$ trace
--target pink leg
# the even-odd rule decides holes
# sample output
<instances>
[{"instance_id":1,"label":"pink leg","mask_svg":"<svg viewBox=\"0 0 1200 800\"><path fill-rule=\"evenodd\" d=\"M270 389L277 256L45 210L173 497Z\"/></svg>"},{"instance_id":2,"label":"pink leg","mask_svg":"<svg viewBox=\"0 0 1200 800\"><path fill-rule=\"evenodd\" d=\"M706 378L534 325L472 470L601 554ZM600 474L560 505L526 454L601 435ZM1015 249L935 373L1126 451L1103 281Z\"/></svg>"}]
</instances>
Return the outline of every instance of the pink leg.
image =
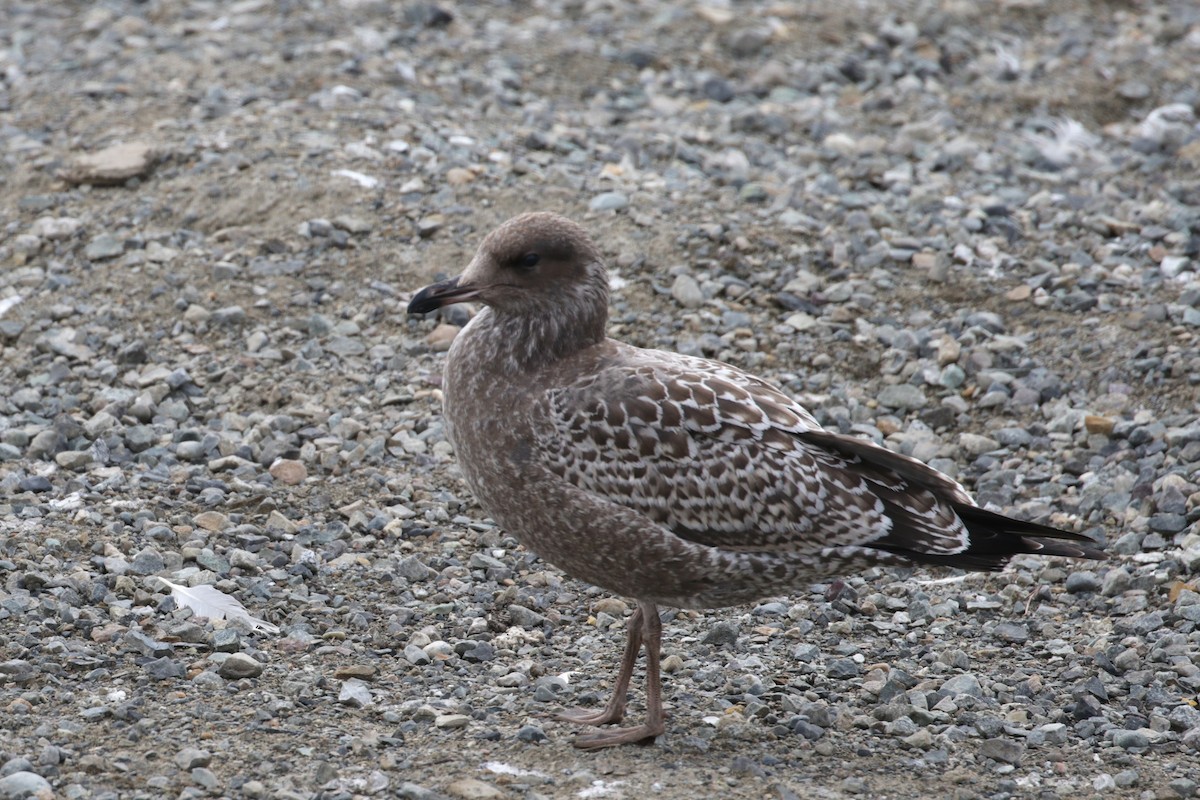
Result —
<instances>
[{"instance_id":1,"label":"pink leg","mask_svg":"<svg viewBox=\"0 0 1200 800\"><path fill-rule=\"evenodd\" d=\"M554 717L558 720L589 725L604 725L620 722L624 716L629 686L643 640L643 623L645 615L640 603L628 622L627 631L627 642L617 676L614 689L606 706L599 711L578 710L561 712ZM654 609L654 616L657 621L657 611Z\"/></svg>"},{"instance_id":2,"label":"pink leg","mask_svg":"<svg viewBox=\"0 0 1200 800\"><path fill-rule=\"evenodd\" d=\"M576 713L559 715L559 719L586 724L601 725L620 721L624 714L627 692L639 651L644 644L647 654L646 683L647 721L639 726L578 736L573 744L579 749L597 749L629 743L648 744L665 731L665 718L662 703L660 662L661 646L661 621L654 603L639 601L637 609L630 620L627 643L613 696L602 711L591 714Z\"/></svg>"}]
</instances>

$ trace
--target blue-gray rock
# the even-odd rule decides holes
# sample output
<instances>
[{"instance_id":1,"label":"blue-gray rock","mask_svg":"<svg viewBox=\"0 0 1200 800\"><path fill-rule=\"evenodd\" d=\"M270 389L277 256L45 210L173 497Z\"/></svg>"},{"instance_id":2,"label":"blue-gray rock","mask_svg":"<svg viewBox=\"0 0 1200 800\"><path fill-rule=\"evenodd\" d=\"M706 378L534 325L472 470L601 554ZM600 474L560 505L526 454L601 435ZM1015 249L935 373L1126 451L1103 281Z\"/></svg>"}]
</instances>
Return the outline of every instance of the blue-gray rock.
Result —
<instances>
[{"instance_id":1,"label":"blue-gray rock","mask_svg":"<svg viewBox=\"0 0 1200 800\"><path fill-rule=\"evenodd\" d=\"M589 203L589 209L593 211L614 211L626 208L629 204L629 200L627 196L620 192L612 191L614 192L605 192L595 196Z\"/></svg>"},{"instance_id":2,"label":"blue-gray rock","mask_svg":"<svg viewBox=\"0 0 1200 800\"><path fill-rule=\"evenodd\" d=\"M1136 730L1120 730L1113 733L1113 742L1115 746L1132 751L1145 751L1149 746L1149 740L1146 735Z\"/></svg>"},{"instance_id":3,"label":"blue-gray rock","mask_svg":"<svg viewBox=\"0 0 1200 800\"><path fill-rule=\"evenodd\" d=\"M1014 765L1020 765L1024 751L1023 745L1010 739L997 737L988 739L981 743L979 750L980 754L991 759Z\"/></svg>"},{"instance_id":4,"label":"blue-gray rock","mask_svg":"<svg viewBox=\"0 0 1200 800\"><path fill-rule=\"evenodd\" d=\"M373 704L373 699L367 684L358 678L351 678L344 681L338 697L338 703L356 708L360 708Z\"/></svg>"},{"instance_id":5,"label":"blue-gray rock","mask_svg":"<svg viewBox=\"0 0 1200 800\"><path fill-rule=\"evenodd\" d=\"M53 489L53 485L47 478L37 475L25 477L18 481L17 488L23 492L29 492L40 493L49 491Z\"/></svg>"},{"instance_id":6,"label":"blue-gray rock","mask_svg":"<svg viewBox=\"0 0 1200 800\"><path fill-rule=\"evenodd\" d=\"M1150 517L1148 523L1150 530L1161 533L1166 533L1173 534L1183 530L1187 525L1187 518L1183 514L1167 513L1160 513Z\"/></svg>"},{"instance_id":7,"label":"blue-gray rock","mask_svg":"<svg viewBox=\"0 0 1200 800\"><path fill-rule=\"evenodd\" d=\"M139 575L153 575L165 569L165 560L161 553L151 547L145 547L135 555L130 564L130 572Z\"/></svg>"},{"instance_id":8,"label":"blue-gray rock","mask_svg":"<svg viewBox=\"0 0 1200 800\"><path fill-rule=\"evenodd\" d=\"M342 357L355 356L360 355L366 351L366 345L359 339L347 336L332 336L324 347L330 352Z\"/></svg>"},{"instance_id":9,"label":"blue-gray rock","mask_svg":"<svg viewBox=\"0 0 1200 800\"><path fill-rule=\"evenodd\" d=\"M546 736L542 728L535 725L526 725L518 730L517 737L520 741L529 742L538 742L544 740Z\"/></svg>"},{"instance_id":10,"label":"blue-gray rock","mask_svg":"<svg viewBox=\"0 0 1200 800\"><path fill-rule=\"evenodd\" d=\"M1022 624L1007 622L1002 622L995 625L993 630L996 636L1006 641L1014 643L1022 643L1027 641L1029 637L1028 628Z\"/></svg>"},{"instance_id":11,"label":"blue-gray rock","mask_svg":"<svg viewBox=\"0 0 1200 800\"><path fill-rule=\"evenodd\" d=\"M887 408L899 410L909 410L923 408L928 402L926 396L920 388L911 384L897 384L883 387L878 394L877 399L878 403Z\"/></svg>"},{"instance_id":12,"label":"blue-gray rock","mask_svg":"<svg viewBox=\"0 0 1200 800\"><path fill-rule=\"evenodd\" d=\"M168 656L174 651L170 644L156 640L139 630L135 629L127 632L122 639L122 643L127 647L146 656L157 658Z\"/></svg>"},{"instance_id":13,"label":"blue-gray rock","mask_svg":"<svg viewBox=\"0 0 1200 800\"><path fill-rule=\"evenodd\" d=\"M977 677L969 673L965 673L952 677L943 683L941 689L951 697L955 697L964 695L979 698L983 697L981 685Z\"/></svg>"},{"instance_id":14,"label":"blue-gray rock","mask_svg":"<svg viewBox=\"0 0 1200 800\"><path fill-rule=\"evenodd\" d=\"M426 581L436 576L437 572L430 568L415 556L410 556L401 560L396 566L395 573L399 576L411 581Z\"/></svg>"},{"instance_id":15,"label":"blue-gray rock","mask_svg":"<svg viewBox=\"0 0 1200 800\"><path fill-rule=\"evenodd\" d=\"M85 249L85 257L90 260L95 261L110 259L122 255L124 251L124 243L120 237L110 233L102 233L91 240Z\"/></svg>"},{"instance_id":16,"label":"blue-gray rock","mask_svg":"<svg viewBox=\"0 0 1200 800\"><path fill-rule=\"evenodd\" d=\"M1071 573L1067 578L1065 584L1066 591L1073 594L1090 592L1094 592L1100 589L1101 585L1097 575L1093 572L1085 570Z\"/></svg>"},{"instance_id":17,"label":"blue-gray rock","mask_svg":"<svg viewBox=\"0 0 1200 800\"><path fill-rule=\"evenodd\" d=\"M231 653L240 651L242 638L238 630L232 627L228 627L223 629L215 631L212 638L213 649L217 652L222 652Z\"/></svg>"},{"instance_id":18,"label":"blue-gray rock","mask_svg":"<svg viewBox=\"0 0 1200 800\"><path fill-rule=\"evenodd\" d=\"M423 666L431 663L431 657L421 648L413 644L409 644L404 649L403 654L405 659L415 666Z\"/></svg>"},{"instance_id":19,"label":"blue-gray rock","mask_svg":"<svg viewBox=\"0 0 1200 800\"><path fill-rule=\"evenodd\" d=\"M0 800L22 800L41 793L49 795L52 791L51 785L45 778L33 772L23 770L14 772L0 779Z\"/></svg>"},{"instance_id":20,"label":"blue-gray rock","mask_svg":"<svg viewBox=\"0 0 1200 800\"><path fill-rule=\"evenodd\" d=\"M241 306L235 305L225 307L218 309L212 313L211 319L214 324L220 326L235 326L245 324L247 317L245 310Z\"/></svg>"},{"instance_id":21,"label":"blue-gray rock","mask_svg":"<svg viewBox=\"0 0 1200 800\"><path fill-rule=\"evenodd\" d=\"M829 666L827 672L828 676L835 679L848 679L856 677L861 673L861 666L852 659L845 658L834 660Z\"/></svg>"},{"instance_id":22,"label":"blue-gray rock","mask_svg":"<svg viewBox=\"0 0 1200 800\"><path fill-rule=\"evenodd\" d=\"M175 678L183 678L186 673L185 667L180 663L169 657L163 657L152 660L143 665L148 676L154 680L167 680Z\"/></svg>"},{"instance_id":23,"label":"blue-gray rock","mask_svg":"<svg viewBox=\"0 0 1200 800\"><path fill-rule=\"evenodd\" d=\"M190 770L199 767L208 767L212 760L211 752L189 746L182 749L174 756L173 760L177 766L185 770Z\"/></svg>"},{"instance_id":24,"label":"blue-gray rock","mask_svg":"<svg viewBox=\"0 0 1200 800\"><path fill-rule=\"evenodd\" d=\"M727 621L722 621L716 623L702 639L702 643L716 646L731 645L735 644L737 640L739 631L735 625Z\"/></svg>"},{"instance_id":25,"label":"blue-gray rock","mask_svg":"<svg viewBox=\"0 0 1200 800\"><path fill-rule=\"evenodd\" d=\"M546 620L545 616L524 606L514 603L508 607L509 618L512 624L525 628L532 628L539 627L545 624Z\"/></svg>"}]
</instances>

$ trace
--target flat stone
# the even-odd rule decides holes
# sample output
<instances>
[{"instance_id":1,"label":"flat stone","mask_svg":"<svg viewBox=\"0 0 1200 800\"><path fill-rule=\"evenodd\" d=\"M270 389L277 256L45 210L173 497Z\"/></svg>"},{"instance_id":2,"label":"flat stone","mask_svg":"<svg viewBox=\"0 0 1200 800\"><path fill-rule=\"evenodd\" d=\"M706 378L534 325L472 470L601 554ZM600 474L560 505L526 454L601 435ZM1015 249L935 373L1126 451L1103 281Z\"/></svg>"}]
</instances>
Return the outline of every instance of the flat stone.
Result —
<instances>
[{"instance_id":1,"label":"flat stone","mask_svg":"<svg viewBox=\"0 0 1200 800\"><path fill-rule=\"evenodd\" d=\"M20 770L0 778L0 800L25 800L25 798L42 797L53 797L51 784L43 777L33 772Z\"/></svg>"},{"instance_id":2,"label":"flat stone","mask_svg":"<svg viewBox=\"0 0 1200 800\"><path fill-rule=\"evenodd\" d=\"M473 778L464 778L452 782L446 786L446 790L450 795L467 800L488 800L505 796L503 791L490 784Z\"/></svg>"},{"instance_id":3,"label":"flat stone","mask_svg":"<svg viewBox=\"0 0 1200 800\"><path fill-rule=\"evenodd\" d=\"M119 237L110 233L102 233L91 240L85 249L85 257L93 261L107 260L122 255L124 251L124 241Z\"/></svg>"},{"instance_id":4,"label":"flat stone","mask_svg":"<svg viewBox=\"0 0 1200 800\"><path fill-rule=\"evenodd\" d=\"M696 279L685 273L680 273L675 279L671 289L671 294L680 305L686 308L694 308L700 306L704 301L704 295Z\"/></svg>"},{"instance_id":5,"label":"flat stone","mask_svg":"<svg viewBox=\"0 0 1200 800\"><path fill-rule=\"evenodd\" d=\"M1020 765L1025 748L1018 742L1009 739L997 737L985 740L979 747L980 754L991 759L1014 765Z\"/></svg>"},{"instance_id":6,"label":"flat stone","mask_svg":"<svg viewBox=\"0 0 1200 800\"><path fill-rule=\"evenodd\" d=\"M207 751L193 747L185 747L174 756L173 760L181 769L190 770L199 767L208 767L212 760L211 753Z\"/></svg>"},{"instance_id":7,"label":"flat stone","mask_svg":"<svg viewBox=\"0 0 1200 800\"><path fill-rule=\"evenodd\" d=\"M206 511L198 514L192 519L195 526L208 531L220 531L228 527L230 523L229 518L224 514L214 511Z\"/></svg>"},{"instance_id":8,"label":"flat stone","mask_svg":"<svg viewBox=\"0 0 1200 800\"><path fill-rule=\"evenodd\" d=\"M62 173L62 177L70 183L98 185L120 185L133 178L143 176L148 173L155 161L154 149L145 143L131 142L114 145L94 153L78 157L73 164Z\"/></svg>"},{"instance_id":9,"label":"flat stone","mask_svg":"<svg viewBox=\"0 0 1200 800\"><path fill-rule=\"evenodd\" d=\"M910 384L896 384L883 387L878 394L877 399L878 403L887 408L901 410L909 410L922 408L926 406L928 401L924 393L920 388Z\"/></svg>"},{"instance_id":10,"label":"flat stone","mask_svg":"<svg viewBox=\"0 0 1200 800\"><path fill-rule=\"evenodd\" d=\"M594 197L589 203L590 210L595 211L614 211L626 208L629 204L629 198L623 193L614 191L602 193Z\"/></svg>"},{"instance_id":11,"label":"flat stone","mask_svg":"<svg viewBox=\"0 0 1200 800\"><path fill-rule=\"evenodd\" d=\"M470 721L470 717L463 714L443 714L436 717L434 723L436 727L446 729L456 729L466 727Z\"/></svg>"},{"instance_id":12,"label":"flat stone","mask_svg":"<svg viewBox=\"0 0 1200 800\"><path fill-rule=\"evenodd\" d=\"M1101 588L1101 584L1095 572L1085 570L1071 573L1067 578L1065 584L1065 588L1067 592L1072 594L1090 592L1095 592Z\"/></svg>"},{"instance_id":13,"label":"flat stone","mask_svg":"<svg viewBox=\"0 0 1200 800\"><path fill-rule=\"evenodd\" d=\"M45 216L36 220L30 230L33 235L41 239L58 240L70 238L83 226L79 219L71 217L53 217Z\"/></svg>"},{"instance_id":14,"label":"flat stone","mask_svg":"<svg viewBox=\"0 0 1200 800\"><path fill-rule=\"evenodd\" d=\"M374 702L368 686L363 681L356 678L350 678L343 682L338 699L339 703L356 708L366 707Z\"/></svg>"},{"instance_id":15,"label":"flat stone","mask_svg":"<svg viewBox=\"0 0 1200 800\"><path fill-rule=\"evenodd\" d=\"M175 678L183 678L186 674L186 670L182 664L166 656L146 662L143 667L150 678L154 680L167 680Z\"/></svg>"},{"instance_id":16,"label":"flat stone","mask_svg":"<svg viewBox=\"0 0 1200 800\"><path fill-rule=\"evenodd\" d=\"M268 471L276 481L286 485L297 485L303 482L307 476L307 471L305 466L301 461L289 459L278 459L271 466Z\"/></svg>"},{"instance_id":17,"label":"flat stone","mask_svg":"<svg viewBox=\"0 0 1200 800\"><path fill-rule=\"evenodd\" d=\"M966 673L951 678L943 683L941 689L951 697L968 696L982 699L983 693L979 680L974 674Z\"/></svg>"},{"instance_id":18,"label":"flat stone","mask_svg":"<svg viewBox=\"0 0 1200 800\"><path fill-rule=\"evenodd\" d=\"M261 675L265 665L245 653L232 653L223 661L218 669L218 673L222 678L230 679L251 678Z\"/></svg>"}]
</instances>

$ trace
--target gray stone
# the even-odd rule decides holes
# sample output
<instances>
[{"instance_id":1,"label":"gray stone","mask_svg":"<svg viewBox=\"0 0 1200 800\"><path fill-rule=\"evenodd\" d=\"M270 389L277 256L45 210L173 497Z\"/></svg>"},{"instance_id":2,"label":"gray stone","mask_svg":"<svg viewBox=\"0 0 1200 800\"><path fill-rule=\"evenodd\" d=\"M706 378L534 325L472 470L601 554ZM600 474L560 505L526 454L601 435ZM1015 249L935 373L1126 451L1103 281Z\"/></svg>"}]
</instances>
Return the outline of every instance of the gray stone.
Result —
<instances>
[{"instance_id":1,"label":"gray stone","mask_svg":"<svg viewBox=\"0 0 1200 800\"><path fill-rule=\"evenodd\" d=\"M1028 627L1020 624L1008 622L1002 622L995 625L993 631L997 637L1006 641L1014 643L1022 643L1027 641L1029 637Z\"/></svg>"},{"instance_id":2,"label":"gray stone","mask_svg":"<svg viewBox=\"0 0 1200 800\"><path fill-rule=\"evenodd\" d=\"M231 679L252 678L261 675L264 669L264 665L252 657L243 653L232 653L219 666L218 673L222 678Z\"/></svg>"},{"instance_id":3,"label":"gray stone","mask_svg":"<svg viewBox=\"0 0 1200 800\"><path fill-rule=\"evenodd\" d=\"M1095 592L1101 588L1101 584L1097 576L1094 572L1083 570L1085 571L1072 572L1067 578L1065 584L1066 591L1073 594L1091 592Z\"/></svg>"},{"instance_id":4,"label":"gray stone","mask_svg":"<svg viewBox=\"0 0 1200 800\"><path fill-rule=\"evenodd\" d=\"M685 273L677 275L672 285L671 292L675 300L682 306L686 308L694 308L700 306L704 301L704 295L697 281L691 276Z\"/></svg>"},{"instance_id":5,"label":"gray stone","mask_svg":"<svg viewBox=\"0 0 1200 800\"><path fill-rule=\"evenodd\" d=\"M212 759L211 753L204 750L189 746L182 749L174 756L173 760L181 769L190 770L199 767L206 767L211 763Z\"/></svg>"},{"instance_id":6,"label":"gray stone","mask_svg":"<svg viewBox=\"0 0 1200 800\"><path fill-rule=\"evenodd\" d=\"M965 673L952 677L943 683L941 689L951 697L955 697L964 695L982 699L983 695L981 686L977 677L969 673Z\"/></svg>"},{"instance_id":7,"label":"gray stone","mask_svg":"<svg viewBox=\"0 0 1200 800\"><path fill-rule=\"evenodd\" d=\"M106 260L122 255L124 251L124 243L122 239L110 233L103 233L91 240L85 249L85 257L93 261Z\"/></svg>"},{"instance_id":8,"label":"gray stone","mask_svg":"<svg viewBox=\"0 0 1200 800\"><path fill-rule=\"evenodd\" d=\"M430 568L416 556L408 556L401 560L396 567L395 574L413 582L418 582L430 580L438 574L436 571Z\"/></svg>"},{"instance_id":9,"label":"gray stone","mask_svg":"<svg viewBox=\"0 0 1200 800\"><path fill-rule=\"evenodd\" d=\"M235 305L225 307L218 309L212 313L210 318L213 323L220 326L235 326L245 324L247 317L245 310L240 306Z\"/></svg>"},{"instance_id":10,"label":"gray stone","mask_svg":"<svg viewBox=\"0 0 1200 800\"><path fill-rule=\"evenodd\" d=\"M827 673L830 678L839 679L848 679L856 677L861 674L861 666L852 659L845 658L834 660L828 667ZM897 735L908 735L910 732Z\"/></svg>"},{"instance_id":11,"label":"gray stone","mask_svg":"<svg viewBox=\"0 0 1200 800\"><path fill-rule=\"evenodd\" d=\"M1113 744L1124 749L1137 752L1143 751L1149 748L1150 743L1148 737L1140 731L1136 730L1119 730L1113 733Z\"/></svg>"},{"instance_id":12,"label":"gray stone","mask_svg":"<svg viewBox=\"0 0 1200 800\"><path fill-rule=\"evenodd\" d=\"M166 568L164 557L155 549L151 547L146 547L135 554L130 564L129 570L136 575L152 575L162 571Z\"/></svg>"},{"instance_id":13,"label":"gray stone","mask_svg":"<svg viewBox=\"0 0 1200 800\"><path fill-rule=\"evenodd\" d=\"M21 770L7 775L0 779L0 800L23 800L40 794L51 795L52 791L51 784L43 777L33 772Z\"/></svg>"},{"instance_id":14,"label":"gray stone","mask_svg":"<svg viewBox=\"0 0 1200 800\"><path fill-rule=\"evenodd\" d=\"M926 406L928 401L924 393L919 387L906 383L886 386L881 389L877 396L877 401L884 407L903 411L922 408Z\"/></svg>"},{"instance_id":15,"label":"gray stone","mask_svg":"<svg viewBox=\"0 0 1200 800\"><path fill-rule=\"evenodd\" d=\"M358 678L351 678L344 681L339 693L338 702L356 708L360 708L370 705L374 702L368 685Z\"/></svg>"},{"instance_id":16,"label":"gray stone","mask_svg":"<svg viewBox=\"0 0 1200 800\"><path fill-rule=\"evenodd\" d=\"M186 674L185 666L169 657L165 656L150 661L143 665L148 676L154 680L167 680L175 678L183 678Z\"/></svg>"},{"instance_id":17,"label":"gray stone","mask_svg":"<svg viewBox=\"0 0 1200 800\"><path fill-rule=\"evenodd\" d=\"M702 639L702 643L716 646L731 645L736 644L739 632L737 627L732 623L725 621L716 622Z\"/></svg>"},{"instance_id":18,"label":"gray stone","mask_svg":"<svg viewBox=\"0 0 1200 800\"><path fill-rule=\"evenodd\" d=\"M1025 748L1018 742L1005 738L997 737L988 739L981 743L979 750L981 755L994 760L1014 765L1020 765Z\"/></svg>"},{"instance_id":19,"label":"gray stone","mask_svg":"<svg viewBox=\"0 0 1200 800\"><path fill-rule=\"evenodd\" d=\"M614 211L626 208L629 204L629 200L627 196L620 192L612 191L614 192L605 192L595 196L589 203L590 210L595 211Z\"/></svg>"}]
</instances>

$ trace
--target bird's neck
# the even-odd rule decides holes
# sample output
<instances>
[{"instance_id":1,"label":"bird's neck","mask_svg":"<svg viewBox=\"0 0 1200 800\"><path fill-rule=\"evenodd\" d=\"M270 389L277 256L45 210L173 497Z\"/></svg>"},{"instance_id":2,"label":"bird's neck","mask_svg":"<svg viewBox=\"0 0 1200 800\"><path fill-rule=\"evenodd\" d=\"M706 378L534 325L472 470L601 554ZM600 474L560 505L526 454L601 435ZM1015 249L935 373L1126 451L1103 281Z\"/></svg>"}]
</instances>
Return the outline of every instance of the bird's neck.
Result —
<instances>
[{"instance_id":1,"label":"bird's neck","mask_svg":"<svg viewBox=\"0 0 1200 800\"><path fill-rule=\"evenodd\" d=\"M526 308L514 310L487 308L480 312L460 335L465 340L470 340L474 358L485 359L488 367L511 373L526 373L549 365L606 340L608 286L592 287L582 286L574 293L565 297L560 295L551 309Z\"/></svg>"}]
</instances>

